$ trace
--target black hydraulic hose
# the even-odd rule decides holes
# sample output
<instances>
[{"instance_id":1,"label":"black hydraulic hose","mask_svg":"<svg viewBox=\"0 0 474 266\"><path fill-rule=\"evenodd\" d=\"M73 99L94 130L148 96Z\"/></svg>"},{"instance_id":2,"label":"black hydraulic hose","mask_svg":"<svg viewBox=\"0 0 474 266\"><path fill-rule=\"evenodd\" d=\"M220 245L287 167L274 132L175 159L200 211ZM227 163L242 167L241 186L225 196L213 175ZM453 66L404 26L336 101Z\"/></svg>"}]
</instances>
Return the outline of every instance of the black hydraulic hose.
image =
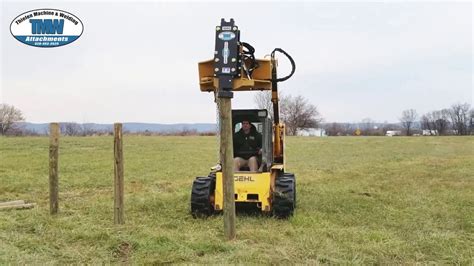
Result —
<instances>
[{"instance_id":1,"label":"black hydraulic hose","mask_svg":"<svg viewBox=\"0 0 474 266\"><path fill-rule=\"evenodd\" d=\"M255 48L251 45L245 42L241 42L242 47L246 49L242 51L243 63L244 65L245 63L245 61L248 60L250 61L250 65L249 65L247 70L245 71L248 71L248 76L251 77L254 70L259 67L259 65L254 55L255 51Z\"/></svg>"},{"instance_id":2,"label":"black hydraulic hose","mask_svg":"<svg viewBox=\"0 0 474 266\"><path fill-rule=\"evenodd\" d=\"M292 66L292 70L290 74L288 76L281 78L277 78L273 81L280 82L285 81L289 79L295 72L296 68L296 65L292 57L286 52L282 49L280 48L276 48L272 51L271 56L271 58L274 59L275 57L275 52L279 52L284 54L289 60Z\"/></svg>"},{"instance_id":3,"label":"black hydraulic hose","mask_svg":"<svg viewBox=\"0 0 474 266\"><path fill-rule=\"evenodd\" d=\"M244 52L247 54L252 54L252 56L255 52L255 48L249 44L245 42L241 42L241 45L248 50Z\"/></svg>"},{"instance_id":4,"label":"black hydraulic hose","mask_svg":"<svg viewBox=\"0 0 474 266\"><path fill-rule=\"evenodd\" d=\"M286 52L282 49L280 48L275 48L272 52L271 54L271 58L272 62L275 62L275 52L279 52L284 54L289 60L292 66L292 68L291 72L288 76L281 78L277 78L277 69L275 65L272 68L272 77L270 80L272 84L272 100L273 106L274 124L278 124L280 120L279 114L278 93L278 82L286 81L287 80L294 74L296 69L296 65L292 57ZM277 95L275 99L273 95L274 93Z\"/></svg>"}]
</instances>

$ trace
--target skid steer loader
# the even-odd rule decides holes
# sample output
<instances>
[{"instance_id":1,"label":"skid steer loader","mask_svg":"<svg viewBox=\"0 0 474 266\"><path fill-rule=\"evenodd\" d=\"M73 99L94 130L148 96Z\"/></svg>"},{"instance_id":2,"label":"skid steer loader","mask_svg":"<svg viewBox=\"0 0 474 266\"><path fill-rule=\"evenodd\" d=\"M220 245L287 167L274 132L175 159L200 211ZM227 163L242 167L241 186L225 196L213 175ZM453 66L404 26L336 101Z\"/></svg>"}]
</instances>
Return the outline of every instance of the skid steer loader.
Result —
<instances>
[{"instance_id":1,"label":"skid steer loader","mask_svg":"<svg viewBox=\"0 0 474 266\"><path fill-rule=\"evenodd\" d=\"M296 179L294 174L285 172L285 125L280 122L279 115L278 82L287 80L294 74L296 66L293 60L283 49L277 48L271 53L270 58L262 59L256 59L254 55L255 49L250 45L240 41L240 32L233 19L227 22L222 18L221 25L216 27L216 46L213 59L198 63L200 91L217 93L232 97L233 91L241 91L266 90L271 91L273 110L273 120L266 109L244 110L232 110L232 124L234 133L241 129L243 120L249 121L262 136L262 143L261 152L249 151L249 156L258 156L258 170L251 172L247 167L234 172L234 186L236 207L240 204L254 204L263 212L279 218L286 218L293 215L296 205ZM212 169L208 176L198 177L193 181L191 197L191 212L194 217L204 217L223 210L223 176L219 164ZM291 62L292 70L290 74L283 78L277 78L277 61L275 57L275 52L283 53ZM225 82L229 82L229 86L232 90L219 90L219 83L223 84Z\"/></svg>"}]
</instances>

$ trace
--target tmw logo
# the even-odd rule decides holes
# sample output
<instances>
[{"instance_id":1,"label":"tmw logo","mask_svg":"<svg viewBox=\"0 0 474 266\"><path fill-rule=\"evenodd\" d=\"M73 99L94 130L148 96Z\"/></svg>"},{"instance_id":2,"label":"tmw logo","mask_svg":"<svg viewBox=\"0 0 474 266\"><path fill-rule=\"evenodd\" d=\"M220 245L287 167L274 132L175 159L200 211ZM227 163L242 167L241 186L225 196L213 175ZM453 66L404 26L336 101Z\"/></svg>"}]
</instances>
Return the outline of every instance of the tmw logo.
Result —
<instances>
[{"instance_id":1,"label":"tmw logo","mask_svg":"<svg viewBox=\"0 0 474 266\"><path fill-rule=\"evenodd\" d=\"M54 9L36 9L24 13L14 18L10 26L10 31L14 38L23 43L31 46L40 47L56 47L66 45L75 41L81 36L84 28L82 22L74 15L65 11Z\"/></svg>"},{"instance_id":2,"label":"tmw logo","mask_svg":"<svg viewBox=\"0 0 474 266\"><path fill-rule=\"evenodd\" d=\"M57 19L51 20L53 19L31 19L29 20L32 25L32 34L63 34L64 23L64 19L59 20Z\"/></svg>"}]
</instances>

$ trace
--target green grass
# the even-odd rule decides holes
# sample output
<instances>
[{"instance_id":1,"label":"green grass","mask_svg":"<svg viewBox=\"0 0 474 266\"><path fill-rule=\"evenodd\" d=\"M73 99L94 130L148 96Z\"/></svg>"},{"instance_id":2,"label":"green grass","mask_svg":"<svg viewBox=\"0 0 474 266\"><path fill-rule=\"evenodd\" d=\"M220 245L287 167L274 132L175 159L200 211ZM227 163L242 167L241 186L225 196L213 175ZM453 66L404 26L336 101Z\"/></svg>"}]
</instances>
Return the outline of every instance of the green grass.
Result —
<instances>
[{"instance_id":1,"label":"green grass","mask_svg":"<svg viewBox=\"0 0 474 266\"><path fill-rule=\"evenodd\" d=\"M135 264L162 263L304 263L313 264L322 263L391 264L406 263L473 264L474 258L474 137L381 137L287 138L287 170L297 175L298 204L295 216L285 221L263 216L237 215L237 240L228 242L224 240L222 215L203 220L192 218L189 211L190 189L194 177L207 174L218 156L215 137L148 137L124 136L126 208L125 212L126 224L122 226L113 226L113 137L60 138L60 214L54 217L49 216L48 185L48 138L41 137L21 138L0 138L0 201L22 199L39 204L35 209L0 211L0 264L90 263L94 264L127 261Z\"/></svg>"}]
</instances>

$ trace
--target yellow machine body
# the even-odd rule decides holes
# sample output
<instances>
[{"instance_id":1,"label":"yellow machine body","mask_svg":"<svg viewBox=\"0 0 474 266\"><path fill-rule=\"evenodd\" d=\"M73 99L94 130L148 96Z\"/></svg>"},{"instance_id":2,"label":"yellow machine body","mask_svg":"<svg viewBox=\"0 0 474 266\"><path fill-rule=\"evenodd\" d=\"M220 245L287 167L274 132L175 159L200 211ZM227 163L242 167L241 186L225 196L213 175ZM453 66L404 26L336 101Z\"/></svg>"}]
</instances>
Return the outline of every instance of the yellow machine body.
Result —
<instances>
[{"instance_id":1,"label":"yellow machine body","mask_svg":"<svg viewBox=\"0 0 474 266\"><path fill-rule=\"evenodd\" d=\"M272 178L270 172L244 172L236 172L234 176L235 202L241 202L256 203L261 210L265 212L271 212L271 182ZM214 210L223 210L223 183L222 172L216 172L216 184L214 198Z\"/></svg>"},{"instance_id":2,"label":"yellow machine body","mask_svg":"<svg viewBox=\"0 0 474 266\"><path fill-rule=\"evenodd\" d=\"M272 72L272 64L270 59L257 59L259 66L253 73L251 79L245 78L245 74L243 70L241 72L241 77L233 79L233 91L240 91L263 90L271 90L272 88L271 78ZM219 87L219 82L218 78L214 77L214 60L207 60L198 64L199 74L199 78L200 90L209 92L214 91Z\"/></svg>"}]
</instances>

